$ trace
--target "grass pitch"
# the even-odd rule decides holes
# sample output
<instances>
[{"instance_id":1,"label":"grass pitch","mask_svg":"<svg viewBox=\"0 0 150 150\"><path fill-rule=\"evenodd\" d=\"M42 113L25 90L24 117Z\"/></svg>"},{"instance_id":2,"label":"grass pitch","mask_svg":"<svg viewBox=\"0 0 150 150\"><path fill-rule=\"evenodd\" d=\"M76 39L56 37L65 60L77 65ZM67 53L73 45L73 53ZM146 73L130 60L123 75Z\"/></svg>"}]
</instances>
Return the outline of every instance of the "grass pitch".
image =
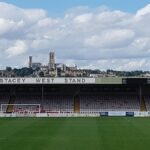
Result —
<instances>
[{"instance_id":1,"label":"grass pitch","mask_svg":"<svg viewBox=\"0 0 150 150\"><path fill-rule=\"evenodd\" d=\"M150 118L0 118L0 150L145 150L150 149Z\"/></svg>"}]
</instances>

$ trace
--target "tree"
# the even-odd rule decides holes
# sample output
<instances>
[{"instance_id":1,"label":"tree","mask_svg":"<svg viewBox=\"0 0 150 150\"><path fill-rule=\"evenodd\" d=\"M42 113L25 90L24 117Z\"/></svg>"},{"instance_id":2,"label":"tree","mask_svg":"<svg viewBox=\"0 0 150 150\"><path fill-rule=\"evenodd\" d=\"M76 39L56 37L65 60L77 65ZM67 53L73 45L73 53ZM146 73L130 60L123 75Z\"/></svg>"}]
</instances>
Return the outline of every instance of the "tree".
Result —
<instances>
[{"instance_id":1,"label":"tree","mask_svg":"<svg viewBox=\"0 0 150 150\"><path fill-rule=\"evenodd\" d=\"M39 77L44 77L44 73L42 71L40 72L39 73Z\"/></svg>"},{"instance_id":2,"label":"tree","mask_svg":"<svg viewBox=\"0 0 150 150\"><path fill-rule=\"evenodd\" d=\"M9 72L13 71L12 70L12 68L10 67L6 67L6 71Z\"/></svg>"}]
</instances>

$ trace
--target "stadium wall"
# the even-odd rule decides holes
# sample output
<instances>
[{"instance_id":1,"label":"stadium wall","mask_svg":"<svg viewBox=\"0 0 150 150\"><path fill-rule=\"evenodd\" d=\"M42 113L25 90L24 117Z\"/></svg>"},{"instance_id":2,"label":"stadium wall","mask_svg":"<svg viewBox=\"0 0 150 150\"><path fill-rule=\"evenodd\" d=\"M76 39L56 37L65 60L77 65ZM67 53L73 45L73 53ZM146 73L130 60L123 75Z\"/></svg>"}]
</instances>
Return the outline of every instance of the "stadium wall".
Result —
<instances>
[{"instance_id":1,"label":"stadium wall","mask_svg":"<svg viewBox=\"0 0 150 150\"><path fill-rule=\"evenodd\" d=\"M28 114L20 114L14 113L8 114L10 113L6 114L8 113L0 113L0 117L4 117L5 118L10 117L14 118L12 117L42 117L40 118L45 117L107 117L105 116L110 117L130 117L128 116L133 117L150 117L150 112L138 112L140 111L132 112L117 112L113 111L115 112L104 112L91 114L87 114L73 113L69 114L65 113L41 113L33 114L35 113L30 114L32 113Z\"/></svg>"},{"instance_id":2,"label":"stadium wall","mask_svg":"<svg viewBox=\"0 0 150 150\"><path fill-rule=\"evenodd\" d=\"M113 85L118 84L122 84L122 78L120 77L103 77L101 78L95 78L95 83L98 84L107 84L105 85L110 84L115 84Z\"/></svg>"}]
</instances>

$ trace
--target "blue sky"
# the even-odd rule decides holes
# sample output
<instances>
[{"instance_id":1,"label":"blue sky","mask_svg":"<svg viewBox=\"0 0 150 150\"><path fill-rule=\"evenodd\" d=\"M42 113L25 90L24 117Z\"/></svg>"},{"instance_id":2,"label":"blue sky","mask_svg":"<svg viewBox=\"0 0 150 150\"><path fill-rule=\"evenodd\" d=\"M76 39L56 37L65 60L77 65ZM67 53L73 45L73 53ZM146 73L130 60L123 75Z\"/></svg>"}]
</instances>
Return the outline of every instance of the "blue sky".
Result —
<instances>
[{"instance_id":1,"label":"blue sky","mask_svg":"<svg viewBox=\"0 0 150 150\"><path fill-rule=\"evenodd\" d=\"M139 9L143 7L149 3L150 1L150 0L0 0L3 2L11 3L23 8L42 8L47 10L49 14L50 15L54 16L58 16L63 15L65 11L71 8L79 6L87 6L93 8L103 5L104 5L108 7L113 10L121 10L127 12L135 12Z\"/></svg>"},{"instance_id":2,"label":"blue sky","mask_svg":"<svg viewBox=\"0 0 150 150\"><path fill-rule=\"evenodd\" d=\"M57 62L64 63L72 66L76 64L80 68L88 68L106 70L106 69L123 70L150 70L150 31L149 27L150 21L150 0L0 0L0 68L5 68L6 66L19 67L28 65L28 56L32 55L35 62L41 62L46 66L48 62L48 54L51 50L55 50ZM83 6L89 6L87 7L81 7ZM107 7L100 7L105 6Z\"/></svg>"}]
</instances>

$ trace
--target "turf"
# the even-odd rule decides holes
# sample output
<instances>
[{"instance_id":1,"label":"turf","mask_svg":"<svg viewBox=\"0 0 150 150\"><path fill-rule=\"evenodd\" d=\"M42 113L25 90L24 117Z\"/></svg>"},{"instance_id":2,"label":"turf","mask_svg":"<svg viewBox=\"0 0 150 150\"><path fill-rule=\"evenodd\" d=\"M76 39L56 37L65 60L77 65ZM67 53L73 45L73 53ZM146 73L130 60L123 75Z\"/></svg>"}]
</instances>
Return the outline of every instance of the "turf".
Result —
<instances>
[{"instance_id":1,"label":"turf","mask_svg":"<svg viewBox=\"0 0 150 150\"><path fill-rule=\"evenodd\" d=\"M146 150L150 148L150 118L0 118L0 150L142 150L140 149Z\"/></svg>"}]
</instances>

